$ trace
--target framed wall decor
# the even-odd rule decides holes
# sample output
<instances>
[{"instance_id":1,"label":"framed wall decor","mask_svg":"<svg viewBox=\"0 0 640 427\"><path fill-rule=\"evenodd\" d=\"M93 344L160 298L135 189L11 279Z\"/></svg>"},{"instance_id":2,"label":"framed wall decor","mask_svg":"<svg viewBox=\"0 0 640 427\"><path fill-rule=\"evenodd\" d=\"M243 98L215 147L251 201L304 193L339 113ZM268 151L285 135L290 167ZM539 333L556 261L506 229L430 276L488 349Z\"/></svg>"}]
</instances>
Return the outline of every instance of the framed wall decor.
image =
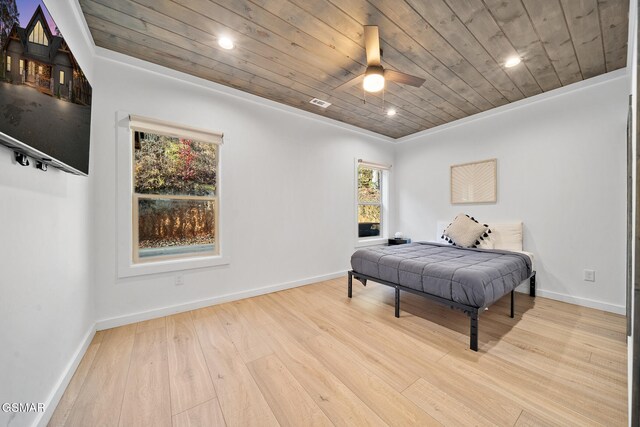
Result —
<instances>
[{"instance_id":1,"label":"framed wall decor","mask_svg":"<svg viewBox=\"0 0 640 427\"><path fill-rule=\"evenodd\" d=\"M497 159L489 159L487 160L479 161L456 165L452 165L450 169L451 204L497 203Z\"/></svg>"}]
</instances>

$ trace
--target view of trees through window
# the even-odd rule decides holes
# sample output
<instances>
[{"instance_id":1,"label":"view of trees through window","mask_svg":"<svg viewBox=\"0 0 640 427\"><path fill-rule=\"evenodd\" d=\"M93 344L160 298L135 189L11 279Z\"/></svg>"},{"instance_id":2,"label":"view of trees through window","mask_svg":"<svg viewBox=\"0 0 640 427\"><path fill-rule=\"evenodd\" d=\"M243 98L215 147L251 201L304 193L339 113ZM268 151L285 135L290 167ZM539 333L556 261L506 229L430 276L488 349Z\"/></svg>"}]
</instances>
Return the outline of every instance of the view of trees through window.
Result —
<instances>
[{"instance_id":1,"label":"view of trees through window","mask_svg":"<svg viewBox=\"0 0 640 427\"><path fill-rule=\"evenodd\" d=\"M138 254L139 258L215 252L216 229L218 145L146 133L139 133L135 143L134 166L134 201L138 216L134 220L138 233Z\"/></svg>"},{"instance_id":2,"label":"view of trees through window","mask_svg":"<svg viewBox=\"0 0 640 427\"><path fill-rule=\"evenodd\" d=\"M382 194L382 170L361 166L358 169L358 234L359 238L366 237L380 236L381 230Z\"/></svg>"}]
</instances>

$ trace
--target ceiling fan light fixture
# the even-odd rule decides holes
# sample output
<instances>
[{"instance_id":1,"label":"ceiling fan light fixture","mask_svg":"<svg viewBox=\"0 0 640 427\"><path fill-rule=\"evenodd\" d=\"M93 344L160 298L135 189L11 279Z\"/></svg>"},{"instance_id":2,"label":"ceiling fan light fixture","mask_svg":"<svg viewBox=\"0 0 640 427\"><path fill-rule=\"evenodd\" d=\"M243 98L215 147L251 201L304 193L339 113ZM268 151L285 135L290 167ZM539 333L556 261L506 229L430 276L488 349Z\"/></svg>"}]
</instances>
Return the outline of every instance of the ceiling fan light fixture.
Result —
<instances>
[{"instance_id":1,"label":"ceiling fan light fixture","mask_svg":"<svg viewBox=\"0 0 640 427\"><path fill-rule=\"evenodd\" d=\"M383 73L383 68L380 66L371 66L367 68L363 82L363 87L365 91L374 93L378 92L384 88L385 84L385 79Z\"/></svg>"},{"instance_id":2,"label":"ceiling fan light fixture","mask_svg":"<svg viewBox=\"0 0 640 427\"><path fill-rule=\"evenodd\" d=\"M218 45L224 49L229 50L233 49L235 46L233 40L228 37L223 36L218 39Z\"/></svg>"},{"instance_id":3,"label":"ceiling fan light fixture","mask_svg":"<svg viewBox=\"0 0 640 427\"><path fill-rule=\"evenodd\" d=\"M381 63L381 58L382 52L380 46L380 41L378 27L374 25L365 25L364 30L366 61L367 67L365 73L360 74L341 84L334 89L339 90L345 90L361 84L366 96L366 92L374 93L384 90L387 80L398 84L407 85L420 88L425 82L425 79L407 74L396 70L384 69Z\"/></svg>"},{"instance_id":4,"label":"ceiling fan light fixture","mask_svg":"<svg viewBox=\"0 0 640 427\"><path fill-rule=\"evenodd\" d=\"M521 63L521 58L517 56L512 56L506 60L505 65L506 68L511 68Z\"/></svg>"}]
</instances>

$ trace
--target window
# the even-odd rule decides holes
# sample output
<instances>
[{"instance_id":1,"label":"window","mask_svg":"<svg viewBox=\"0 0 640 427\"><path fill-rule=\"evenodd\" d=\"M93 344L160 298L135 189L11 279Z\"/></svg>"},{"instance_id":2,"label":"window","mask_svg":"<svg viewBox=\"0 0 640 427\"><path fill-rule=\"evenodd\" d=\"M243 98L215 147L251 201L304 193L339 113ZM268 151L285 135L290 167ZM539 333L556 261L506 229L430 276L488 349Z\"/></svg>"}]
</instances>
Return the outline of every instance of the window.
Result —
<instances>
[{"instance_id":1,"label":"window","mask_svg":"<svg viewBox=\"0 0 640 427\"><path fill-rule=\"evenodd\" d=\"M38 74L41 75L43 74L43 68L40 64L38 67Z\"/></svg>"},{"instance_id":2,"label":"window","mask_svg":"<svg viewBox=\"0 0 640 427\"><path fill-rule=\"evenodd\" d=\"M357 167L357 213L358 239L363 240L367 239L372 240L385 238L385 230L384 223L386 214L385 210L386 206L386 184L388 171L388 167L364 162L359 159Z\"/></svg>"},{"instance_id":3,"label":"window","mask_svg":"<svg viewBox=\"0 0 640 427\"><path fill-rule=\"evenodd\" d=\"M6 71L10 72L11 70L11 56L7 56L6 67Z\"/></svg>"},{"instance_id":4,"label":"window","mask_svg":"<svg viewBox=\"0 0 640 427\"><path fill-rule=\"evenodd\" d=\"M34 27L32 31L29 36L29 41L33 43L48 46L48 39L45 33L45 31L40 21L38 21Z\"/></svg>"},{"instance_id":5,"label":"window","mask_svg":"<svg viewBox=\"0 0 640 427\"><path fill-rule=\"evenodd\" d=\"M28 74L30 75L34 75L35 73L35 65L32 61L28 62Z\"/></svg>"},{"instance_id":6,"label":"window","mask_svg":"<svg viewBox=\"0 0 640 427\"><path fill-rule=\"evenodd\" d=\"M219 156L218 143L204 142L159 131L155 133L139 131L134 128L132 132L134 149L133 174L133 257L134 263L146 262L152 260L211 255L219 255L219 248L217 244L218 228L218 162Z\"/></svg>"},{"instance_id":7,"label":"window","mask_svg":"<svg viewBox=\"0 0 640 427\"><path fill-rule=\"evenodd\" d=\"M20 75L23 75L24 73L24 60L21 59L19 62Z\"/></svg>"},{"instance_id":8,"label":"window","mask_svg":"<svg viewBox=\"0 0 640 427\"><path fill-rule=\"evenodd\" d=\"M65 72L61 70L59 73L59 83L60 85L64 85L65 83Z\"/></svg>"},{"instance_id":9,"label":"window","mask_svg":"<svg viewBox=\"0 0 640 427\"><path fill-rule=\"evenodd\" d=\"M226 220L231 214L222 189L226 179L221 164L224 154L222 133L200 128L132 115L123 110L116 113L117 197L116 209L117 229L117 276L121 278L227 265L231 259L231 223ZM208 117L199 119L206 126L212 119Z\"/></svg>"}]
</instances>

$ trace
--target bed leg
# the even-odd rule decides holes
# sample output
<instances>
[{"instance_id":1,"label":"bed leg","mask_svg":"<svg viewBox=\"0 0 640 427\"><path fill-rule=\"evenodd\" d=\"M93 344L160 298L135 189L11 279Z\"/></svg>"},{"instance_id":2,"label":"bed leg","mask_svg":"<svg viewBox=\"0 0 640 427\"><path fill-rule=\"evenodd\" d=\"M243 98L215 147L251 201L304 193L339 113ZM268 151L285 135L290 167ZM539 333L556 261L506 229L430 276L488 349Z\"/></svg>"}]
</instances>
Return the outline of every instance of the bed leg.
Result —
<instances>
[{"instance_id":1,"label":"bed leg","mask_svg":"<svg viewBox=\"0 0 640 427\"><path fill-rule=\"evenodd\" d=\"M395 317L398 318L400 317L400 291L399 287L395 287Z\"/></svg>"},{"instance_id":2,"label":"bed leg","mask_svg":"<svg viewBox=\"0 0 640 427\"><path fill-rule=\"evenodd\" d=\"M536 274L535 271L530 279L530 295L531 297L535 297L536 295Z\"/></svg>"},{"instance_id":3,"label":"bed leg","mask_svg":"<svg viewBox=\"0 0 640 427\"><path fill-rule=\"evenodd\" d=\"M474 310L470 314L470 349L474 351L478 351L478 311Z\"/></svg>"},{"instance_id":4,"label":"bed leg","mask_svg":"<svg viewBox=\"0 0 640 427\"><path fill-rule=\"evenodd\" d=\"M349 271L348 274L348 297L351 298L352 298L352 289L353 275L352 271Z\"/></svg>"},{"instance_id":5,"label":"bed leg","mask_svg":"<svg viewBox=\"0 0 640 427\"><path fill-rule=\"evenodd\" d=\"M513 289L511 292L511 300L510 317L513 318L514 318L514 296L515 292Z\"/></svg>"}]
</instances>

